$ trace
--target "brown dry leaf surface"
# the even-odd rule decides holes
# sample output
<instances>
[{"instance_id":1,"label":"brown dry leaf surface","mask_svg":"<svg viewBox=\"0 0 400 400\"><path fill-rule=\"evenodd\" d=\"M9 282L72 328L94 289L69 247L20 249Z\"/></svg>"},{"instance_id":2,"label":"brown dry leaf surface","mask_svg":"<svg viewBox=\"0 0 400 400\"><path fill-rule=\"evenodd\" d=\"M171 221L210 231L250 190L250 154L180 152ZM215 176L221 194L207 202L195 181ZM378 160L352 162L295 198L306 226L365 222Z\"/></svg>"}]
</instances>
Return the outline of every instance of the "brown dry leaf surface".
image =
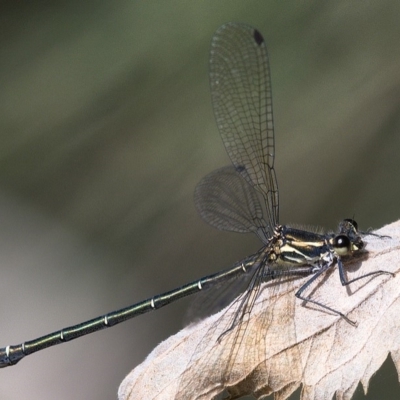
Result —
<instances>
[{"instance_id":1,"label":"brown dry leaf surface","mask_svg":"<svg viewBox=\"0 0 400 400\"><path fill-rule=\"evenodd\" d=\"M196 324L189 326L160 344L148 357L125 378L119 389L119 400L150 399L210 399L225 390L234 398L251 393L257 398L274 393L275 399L284 400L302 384L301 400L331 399L336 392L336 399L350 399L360 381L366 391L370 379L390 353L398 372L400 371L400 298L400 273L400 221L382 228L378 233L392 237L383 239L370 236L366 237L368 257L346 265L348 280L378 269L396 273L395 277L383 275L353 283L348 287L341 286L336 267L326 274L312 289L313 297L342 312L358 324L355 328L339 317L309 306L305 306L293 295L307 278L273 285L265 284L248 319L238 327L219 337L227 328L236 309L234 305Z\"/></svg>"}]
</instances>

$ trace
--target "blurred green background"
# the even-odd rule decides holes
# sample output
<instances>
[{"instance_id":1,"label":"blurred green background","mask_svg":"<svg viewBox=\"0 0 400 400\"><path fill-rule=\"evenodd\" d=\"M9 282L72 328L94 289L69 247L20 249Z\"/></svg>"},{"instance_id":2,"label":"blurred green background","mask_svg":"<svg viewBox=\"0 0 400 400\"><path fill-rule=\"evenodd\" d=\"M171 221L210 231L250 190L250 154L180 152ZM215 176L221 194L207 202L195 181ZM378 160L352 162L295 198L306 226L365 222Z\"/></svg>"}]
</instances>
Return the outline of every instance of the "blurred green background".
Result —
<instances>
[{"instance_id":1,"label":"blurred green background","mask_svg":"<svg viewBox=\"0 0 400 400\"><path fill-rule=\"evenodd\" d=\"M276 135L276 167L279 181L282 223L301 223L334 229L341 218L354 216L362 228L379 227L398 219L400 128L400 2L396 1L173 1L1 2L0 12L0 346L15 344L119 308L227 267L260 247L255 237L216 232L197 217L192 195L196 184L209 171L229 163L213 118L208 81L208 60L210 39L219 25L232 20L249 23L262 31L270 51ZM157 343L179 330L189 301L183 301L113 328L27 357L17 366L0 371L0 399L115 399L119 383L132 368L139 364ZM379 373L368 398L399 399L396 371L391 366Z\"/></svg>"}]
</instances>

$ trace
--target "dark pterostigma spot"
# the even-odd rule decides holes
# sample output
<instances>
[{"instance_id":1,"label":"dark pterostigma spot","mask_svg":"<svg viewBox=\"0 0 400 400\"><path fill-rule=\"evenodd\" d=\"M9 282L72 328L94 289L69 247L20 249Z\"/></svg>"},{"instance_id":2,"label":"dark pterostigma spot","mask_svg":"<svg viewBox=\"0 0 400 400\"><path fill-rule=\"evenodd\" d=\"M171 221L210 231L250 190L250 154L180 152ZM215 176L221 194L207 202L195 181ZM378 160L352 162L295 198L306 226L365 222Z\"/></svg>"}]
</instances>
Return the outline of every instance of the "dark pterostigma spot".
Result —
<instances>
[{"instance_id":1,"label":"dark pterostigma spot","mask_svg":"<svg viewBox=\"0 0 400 400\"><path fill-rule=\"evenodd\" d=\"M257 44L260 45L264 42L264 39L260 32L256 29L254 31L254 38Z\"/></svg>"}]
</instances>

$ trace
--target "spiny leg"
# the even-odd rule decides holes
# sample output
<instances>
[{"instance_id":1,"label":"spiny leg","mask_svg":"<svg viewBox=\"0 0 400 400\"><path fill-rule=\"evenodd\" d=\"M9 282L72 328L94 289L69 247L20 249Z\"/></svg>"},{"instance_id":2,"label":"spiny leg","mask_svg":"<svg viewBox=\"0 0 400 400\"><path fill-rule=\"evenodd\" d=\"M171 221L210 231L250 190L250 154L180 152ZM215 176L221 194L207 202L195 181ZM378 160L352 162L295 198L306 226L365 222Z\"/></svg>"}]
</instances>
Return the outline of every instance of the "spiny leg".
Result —
<instances>
[{"instance_id":1,"label":"spiny leg","mask_svg":"<svg viewBox=\"0 0 400 400\"><path fill-rule=\"evenodd\" d=\"M357 327L357 322L351 320L346 316L342 313L311 298L302 296L302 293L321 275L331 267L334 263L333 262L325 265L312 276L308 281L304 283L296 293L295 296L300 299L306 302L306 303L310 302L317 305L338 315L352 325ZM337 258L336 261L338 265L340 280L342 285L346 286L354 282L367 277L380 275L385 274L390 275L394 278L394 273L387 271L380 270L371 272L350 280L346 280L344 272L344 267L342 262L340 258Z\"/></svg>"},{"instance_id":2,"label":"spiny leg","mask_svg":"<svg viewBox=\"0 0 400 400\"><path fill-rule=\"evenodd\" d=\"M295 294L295 296L306 303L310 302L316 305L333 313L338 315L350 324L354 326L358 326L356 322L351 320L341 312L330 307L309 297L302 296L302 294L314 281L331 267L335 263L331 262L332 263L328 263L322 267L306 282L305 282Z\"/></svg>"},{"instance_id":3,"label":"spiny leg","mask_svg":"<svg viewBox=\"0 0 400 400\"><path fill-rule=\"evenodd\" d=\"M390 275L394 278L395 274L391 272L382 270L374 271L355 278L350 280L347 280L345 276L343 264L340 258L338 258L337 261L339 272L340 279L342 286L346 286L354 282L371 276L375 276L385 274Z\"/></svg>"}]
</instances>

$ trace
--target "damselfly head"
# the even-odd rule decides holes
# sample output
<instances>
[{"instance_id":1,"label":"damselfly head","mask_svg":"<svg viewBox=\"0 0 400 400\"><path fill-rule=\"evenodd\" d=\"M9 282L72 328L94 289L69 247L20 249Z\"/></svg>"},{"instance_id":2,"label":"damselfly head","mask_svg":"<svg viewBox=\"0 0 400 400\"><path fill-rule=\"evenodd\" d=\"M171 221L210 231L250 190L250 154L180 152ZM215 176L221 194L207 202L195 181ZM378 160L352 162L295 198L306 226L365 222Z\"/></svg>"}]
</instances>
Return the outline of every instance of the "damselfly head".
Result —
<instances>
[{"instance_id":1,"label":"damselfly head","mask_svg":"<svg viewBox=\"0 0 400 400\"><path fill-rule=\"evenodd\" d=\"M365 245L358 230L358 225L356 221L352 219L344 219L339 225L339 233L335 236L329 240L330 243L334 250L339 256L343 256L350 255L355 252L362 250L365 246Z\"/></svg>"}]
</instances>

